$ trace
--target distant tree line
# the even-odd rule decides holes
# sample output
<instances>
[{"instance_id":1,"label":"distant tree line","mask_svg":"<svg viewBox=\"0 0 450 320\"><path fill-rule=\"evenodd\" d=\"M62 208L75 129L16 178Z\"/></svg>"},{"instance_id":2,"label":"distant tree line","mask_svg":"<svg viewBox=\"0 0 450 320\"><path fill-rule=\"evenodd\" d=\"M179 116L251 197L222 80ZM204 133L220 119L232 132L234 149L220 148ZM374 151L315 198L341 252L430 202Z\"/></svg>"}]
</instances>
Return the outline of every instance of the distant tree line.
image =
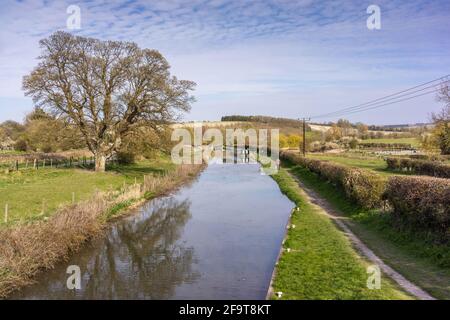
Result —
<instances>
[{"instance_id":1,"label":"distant tree line","mask_svg":"<svg viewBox=\"0 0 450 320\"><path fill-rule=\"evenodd\" d=\"M4 122L0 124L0 141L2 141L2 149L13 149L19 151L42 152L48 153L82 148L86 147L77 128L53 117L49 115L40 109L37 109L27 115L23 123L10 120Z\"/></svg>"},{"instance_id":2,"label":"distant tree line","mask_svg":"<svg viewBox=\"0 0 450 320\"><path fill-rule=\"evenodd\" d=\"M232 115L228 116L223 116L220 121L233 121L252 122L256 122L268 124L273 125L283 126L296 127L300 127L303 125L302 121L293 119L286 118L282 118L266 116L259 116L261 115L253 116Z\"/></svg>"}]
</instances>

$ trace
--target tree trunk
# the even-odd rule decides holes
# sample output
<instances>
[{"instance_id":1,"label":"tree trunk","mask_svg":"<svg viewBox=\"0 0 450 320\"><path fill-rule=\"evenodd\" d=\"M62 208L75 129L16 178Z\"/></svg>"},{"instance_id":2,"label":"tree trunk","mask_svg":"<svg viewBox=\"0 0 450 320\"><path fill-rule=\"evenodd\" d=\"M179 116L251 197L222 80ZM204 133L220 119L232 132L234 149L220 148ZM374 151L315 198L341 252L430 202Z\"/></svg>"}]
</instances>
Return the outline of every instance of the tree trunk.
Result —
<instances>
[{"instance_id":1,"label":"tree trunk","mask_svg":"<svg viewBox=\"0 0 450 320\"><path fill-rule=\"evenodd\" d=\"M105 172L106 164L106 156L103 154L97 153L95 156L95 172Z\"/></svg>"}]
</instances>

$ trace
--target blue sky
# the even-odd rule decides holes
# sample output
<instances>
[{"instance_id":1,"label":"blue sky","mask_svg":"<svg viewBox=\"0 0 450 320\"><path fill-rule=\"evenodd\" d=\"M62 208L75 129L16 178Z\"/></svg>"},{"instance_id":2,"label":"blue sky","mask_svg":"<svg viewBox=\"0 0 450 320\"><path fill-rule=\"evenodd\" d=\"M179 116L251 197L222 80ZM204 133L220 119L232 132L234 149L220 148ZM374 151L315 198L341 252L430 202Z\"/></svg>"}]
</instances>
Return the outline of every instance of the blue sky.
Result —
<instances>
[{"instance_id":1,"label":"blue sky","mask_svg":"<svg viewBox=\"0 0 450 320\"><path fill-rule=\"evenodd\" d=\"M39 53L38 40L58 30L65 30L81 35L107 39L135 41L141 46L160 50L171 63L173 74L180 78L192 80L198 84L195 94L197 100L190 113L185 115L185 120L213 120L229 114L260 114L295 118L323 113L365 102L450 73L450 0L432 1L419 0L401 1L324 1L302 0L226 0L75 1L24 1L2 1L0 9L0 121L8 119L21 120L32 107L31 100L24 97L21 87L22 77L35 66ZM350 120L377 124L408 123L428 121L430 112L441 108L431 95L388 107L349 116ZM81 29L71 31L66 28L67 8L71 3L81 7ZM371 3L381 7L381 30L370 30L366 28L367 8Z\"/></svg>"}]
</instances>

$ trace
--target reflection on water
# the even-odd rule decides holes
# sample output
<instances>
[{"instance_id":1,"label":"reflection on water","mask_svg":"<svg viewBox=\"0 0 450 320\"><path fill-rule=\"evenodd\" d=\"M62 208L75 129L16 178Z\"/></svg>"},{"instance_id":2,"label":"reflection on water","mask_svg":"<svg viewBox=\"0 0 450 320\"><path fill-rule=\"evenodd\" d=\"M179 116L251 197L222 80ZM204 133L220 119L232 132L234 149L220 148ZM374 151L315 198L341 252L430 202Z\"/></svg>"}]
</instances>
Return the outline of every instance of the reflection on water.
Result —
<instances>
[{"instance_id":1,"label":"reflection on water","mask_svg":"<svg viewBox=\"0 0 450 320\"><path fill-rule=\"evenodd\" d=\"M87 268L89 276L85 281L86 292L83 294L83 298L129 298L127 297L158 299L167 299L171 297L177 284L185 282L192 282L198 277L191 269L193 258L193 249L177 242L183 227L190 218L189 205L188 201L177 202L173 199L165 199L154 204L148 219L136 219L135 223L122 224L116 227L112 235L105 244L103 250L98 252L93 264ZM148 252L153 252L149 256Z\"/></svg>"},{"instance_id":2,"label":"reflection on water","mask_svg":"<svg viewBox=\"0 0 450 320\"><path fill-rule=\"evenodd\" d=\"M82 256L77 256L60 268L44 275L39 280L40 284L29 288L31 295L25 298L60 298L107 299L124 299L132 297L139 299L167 299L172 296L176 285L185 282L193 282L199 275L192 271L191 265L194 260L193 249L178 241L181 235L182 229L191 216L189 209L190 204L188 200L180 201L173 198L164 198L153 202L145 208L142 215L130 218L126 223L120 223L112 227L106 238L96 241L82 252ZM66 281L68 276L65 272L65 267L72 264L78 265L82 271L82 289L78 291L67 290Z\"/></svg>"},{"instance_id":3,"label":"reflection on water","mask_svg":"<svg viewBox=\"0 0 450 320\"><path fill-rule=\"evenodd\" d=\"M174 195L151 201L132 216L117 222L107 230L106 235L87 246L68 261L59 265L53 270L44 273L37 279L38 283L27 288L12 297L30 299L38 298L61 299L264 299L292 204L280 193L276 185L270 178L259 174L259 166L254 164L241 165L210 165L195 184L183 188ZM69 290L66 286L67 277L66 268L70 265L78 265L82 273L81 290Z\"/></svg>"}]
</instances>

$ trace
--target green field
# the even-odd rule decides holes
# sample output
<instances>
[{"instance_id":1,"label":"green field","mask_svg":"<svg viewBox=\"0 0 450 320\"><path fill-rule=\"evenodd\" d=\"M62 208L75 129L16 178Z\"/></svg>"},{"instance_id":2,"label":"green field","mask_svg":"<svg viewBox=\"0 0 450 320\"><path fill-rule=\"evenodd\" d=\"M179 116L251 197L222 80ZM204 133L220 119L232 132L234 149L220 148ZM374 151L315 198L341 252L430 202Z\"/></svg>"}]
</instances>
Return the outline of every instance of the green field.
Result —
<instances>
[{"instance_id":1,"label":"green field","mask_svg":"<svg viewBox=\"0 0 450 320\"><path fill-rule=\"evenodd\" d=\"M308 187L315 191L332 205L336 209L348 218L347 224L354 233L384 261L407 278L421 287L434 296L441 299L450 299L450 249L448 244L439 244L430 234L422 234L416 230L398 229L391 215L374 210L365 210L348 201L343 191L330 184L325 182L316 175L305 168L297 166L290 170L297 177Z\"/></svg>"},{"instance_id":2,"label":"green field","mask_svg":"<svg viewBox=\"0 0 450 320\"><path fill-rule=\"evenodd\" d=\"M340 164L363 169L371 170L378 174L383 176L402 175L411 175L414 173L408 172L396 171L388 170L386 162L383 158L373 155L363 155L356 153L348 152L346 153L340 153L336 154L328 153L308 153L306 156L307 158L330 161ZM445 163L450 164L450 159L443 161Z\"/></svg>"},{"instance_id":3,"label":"green field","mask_svg":"<svg viewBox=\"0 0 450 320\"><path fill-rule=\"evenodd\" d=\"M379 174L389 176L387 175L401 174L398 172L394 172L388 171L386 163L382 158L374 156L363 156L355 154L348 153L342 154L319 154L309 153L306 157L310 158L330 161L341 164L359 168L372 170Z\"/></svg>"},{"instance_id":4,"label":"green field","mask_svg":"<svg viewBox=\"0 0 450 320\"><path fill-rule=\"evenodd\" d=\"M381 138L377 139L371 139L363 140L360 142L365 143L384 143L395 144L399 143L410 144L414 147L419 147L420 143L419 139L415 138Z\"/></svg>"},{"instance_id":5,"label":"green field","mask_svg":"<svg viewBox=\"0 0 450 320\"><path fill-rule=\"evenodd\" d=\"M281 256L276 270L276 274L273 285L274 292L283 292L282 299L406 299L410 298L393 284L388 278L382 277L381 290L372 290L367 288L367 277L366 269L369 263L358 256L345 236L319 208L312 205L308 200L293 178L289 175L286 169L281 169L278 174L273 176L274 180L279 184L281 191L287 195L301 210L294 213L291 222L296 225L296 229L290 228L284 247L292 249L289 253L285 251Z\"/></svg>"},{"instance_id":6,"label":"green field","mask_svg":"<svg viewBox=\"0 0 450 320\"><path fill-rule=\"evenodd\" d=\"M137 164L123 166L115 165L110 167L106 173L97 173L84 169L49 168L36 170L30 169L24 169L17 172L0 173L0 224L3 224L5 205L8 204L8 224L13 224L32 220L41 219L50 215L60 206L72 202L73 192L77 201L87 199L96 190L118 189L125 184L134 184L135 178L138 183L143 181L143 175L158 173L168 170L173 166L167 156L153 161L146 160Z\"/></svg>"}]
</instances>

